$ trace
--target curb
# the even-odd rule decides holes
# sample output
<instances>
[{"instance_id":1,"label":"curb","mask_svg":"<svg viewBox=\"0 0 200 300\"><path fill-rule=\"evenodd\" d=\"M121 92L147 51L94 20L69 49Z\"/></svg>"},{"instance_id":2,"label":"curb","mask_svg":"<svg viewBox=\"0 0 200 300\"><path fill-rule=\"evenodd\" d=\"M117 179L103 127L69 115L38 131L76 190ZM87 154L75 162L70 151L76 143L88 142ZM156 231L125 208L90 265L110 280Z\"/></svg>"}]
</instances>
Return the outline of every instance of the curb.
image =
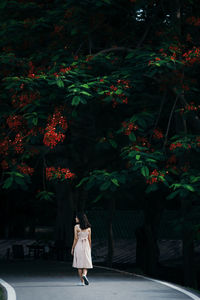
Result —
<instances>
[{"instance_id":1,"label":"curb","mask_svg":"<svg viewBox=\"0 0 200 300\"><path fill-rule=\"evenodd\" d=\"M4 281L5 280L0 279L0 284L6 289L7 295L7 300L16 300L16 294L14 289L11 285Z\"/></svg>"},{"instance_id":2,"label":"curb","mask_svg":"<svg viewBox=\"0 0 200 300\"><path fill-rule=\"evenodd\" d=\"M177 290L190 297L194 300L199 300L200 298L200 297L199 297L191 292L190 292L182 287L174 284L163 281L158 280L153 278L129 272L120 270L118 269L107 267L100 266L94 265L93 265L94 267L99 268L105 269L108 270L113 271L124 274L125 275L129 275L138 277L143 278L150 281L156 282L169 287L173 289Z\"/></svg>"}]
</instances>

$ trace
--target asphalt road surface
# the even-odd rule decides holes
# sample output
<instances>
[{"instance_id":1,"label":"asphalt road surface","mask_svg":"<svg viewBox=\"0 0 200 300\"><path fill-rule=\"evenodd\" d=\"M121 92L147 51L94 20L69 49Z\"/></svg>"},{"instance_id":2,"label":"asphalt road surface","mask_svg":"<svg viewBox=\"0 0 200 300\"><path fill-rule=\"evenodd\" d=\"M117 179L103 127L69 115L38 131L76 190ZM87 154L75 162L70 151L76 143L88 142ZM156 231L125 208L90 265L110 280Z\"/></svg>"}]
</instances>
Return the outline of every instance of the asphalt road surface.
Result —
<instances>
[{"instance_id":1,"label":"asphalt road surface","mask_svg":"<svg viewBox=\"0 0 200 300\"><path fill-rule=\"evenodd\" d=\"M87 286L78 286L79 280L76 269L72 268L71 263L52 261L47 261L38 260L34 261L12 261L8 262L4 261L0 261L0 278L7 282L15 289L17 300L91 300L145 300L149 299L156 300L167 300L200 299L200 297L194 298L170 287L156 282L132 275L123 274L118 272L96 267L88 271L88 277L90 284Z\"/></svg>"}]
</instances>

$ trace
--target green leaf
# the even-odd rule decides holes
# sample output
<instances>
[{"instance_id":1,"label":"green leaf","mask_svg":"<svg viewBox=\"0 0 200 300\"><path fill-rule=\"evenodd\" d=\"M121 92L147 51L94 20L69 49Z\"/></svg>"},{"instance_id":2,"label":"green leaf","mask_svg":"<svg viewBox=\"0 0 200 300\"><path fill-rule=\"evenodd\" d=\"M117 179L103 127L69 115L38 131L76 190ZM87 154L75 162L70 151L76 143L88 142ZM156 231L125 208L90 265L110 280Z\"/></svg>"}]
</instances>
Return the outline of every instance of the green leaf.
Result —
<instances>
[{"instance_id":1,"label":"green leaf","mask_svg":"<svg viewBox=\"0 0 200 300\"><path fill-rule=\"evenodd\" d=\"M119 95L123 93L123 90L121 89L117 89L119 90L116 90L115 94Z\"/></svg>"},{"instance_id":2,"label":"green leaf","mask_svg":"<svg viewBox=\"0 0 200 300\"><path fill-rule=\"evenodd\" d=\"M76 185L76 187L80 187L82 184L84 182L88 180L88 177L83 177L85 178L82 178L80 182Z\"/></svg>"},{"instance_id":3,"label":"green leaf","mask_svg":"<svg viewBox=\"0 0 200 300\"><path fill-rule=\"evenodd\" d=\"M117 143L112 139L108 139L109 143L111 144L113 148L117 148Z\"/></svg>"},{"instance_id":4,"label":"green leaf","mask_svg":"<svg viewBox=\"0 0 200 300\"><path fill-rule=\"evenodd\" d=\"M12 172L13 175L19 177L24 178L24 175L18 172Z\"/></svg>"},{"instance_id":5,"label":"green leaf","mask_svg":"<svg viewBox=\"0 0 200 300\"><path fill-rule=\"evenodd\" d=\"M60 86L60 88L64 87L64 82L60 79L59 78L56 82L59 88Z\"/></svg>"},{"instance_id":6,"label":"green leaf","mask_svg":"<svg viewBox=\"0 0 200 300\"><path fill-rule=\"evenodd\" d=\"M3 188L6 189L10 188L13 182L13 177L10 177L6 179L4 183Z\"/></svg>"},{"instance_id":7,"label":"green leaf","mask_svg":"<svg viewBox=\"0 0 200 300\"><path fill-rule=\"evenodd\" d=\"M23 179L20 177L15 177L15 182L20 185L26 185L24 179Z\"/></svg>"},{"instance_id":8,"label":"green leaf","mask_svg":"<svg viewBox=\"0 0 200 300\"><path fill-rule=\"evenodd\" d=\"M84 84L80 86L83 87L87 89L89 89L90 88L88 84Z\"/></svg>"},{"instance_id":9,"label":"green leaf","mask_svg":"<svg viewBox=\"0 0 200 300\"><path fill-rule=\"evenodd\" d=\"M179 194L179 190L177 190L175 191L171 193L169 193L171 194L167 196L166 199L169 200L173 199L174 198Z\"/></svg>"},{"instance_id":10,"label":"green leaf","mask_svg":"<svg viewBox=\"0 0 200 300\"><path fill-rule=\"evenodd\" d=\"M132 131L129 136L130 141L135 142L136 141L136 137L134 133Z\"/></svg>"},{"instance_id":11,"label":"green leaf","mask_svg":"<svg viewBox=\"0 0 200 300\"><path fill-rule=\"evenodd\" d=\"M97 202L102 198L103 194L99 194L92 202L92 203L96 203Z\"/></svg>"},{"instance_id":12,"label":"green leaf","mask_svg":"<svg viewBox=\"0 0 200 300\"><path fill-rule=\"evenodd\" d=\"M43 199L47 201L52 201L52 199L54 195L54 194L55 193L46 191L43 191L39 192L36 196L37 200L39 197L40 200L44 200Z\"/></svg>"},{"instance_id":13,"label":"green leaf","mask_svg":"<svg viewBox=\"0 0 200 300\"><path fill-rule=\"evenodd\" d=\"M80 91L80 94L83 94L89 96L93 96L91 94L85 91Z\"/></svg>"},{"instance_id":14,"label":"green leaf","mask_svg":"<svg viewBox=\"0 0 200 300\"><path fill-rule=\"evenodd\" d=\"M84 98L80 98L80 102L84 104L87 104L87 102Z\"/></svg>"},{"instance_id":15,"label":"green leaf","mask_svg":"<svg viewBox=\"0 0 200 300\"><path fill-rule=\"evenodd\" d=\"M190 180L192 184L193 183L200 181L200 177L192 176L190 176Z\"/></svg>"},{"instance_id":16,"label":"green leaf","mask_svg":"<svg viewBox=\"0 0 200 300\"><path fill-rule=\"evenodd\" d=\"M116 186L120 186L117 179L115 178L111 179L111 180Z\"/></svg>"},{"instance_id":17,"label":"green leaf","mask_svg":"<svg viewBox=\"0 0 200 300\"><path fill-rule=\"evenodd\" d=\"M72 100L72 104L73 106L77 106L80 102L81 98L78 96L74 96Z\"/></svg>"},{"instance_id":18,"label":"green leaf","mask_svg":"<svg viewBox=\"0 0 200 300\"><path fill-rule=\"evenodd\" d=\"M149 175L149 169L145 166L144 165L141 169L141 172L144 177L148 177Z\"/></svg>"},{"instance_id":19,"label":"green leaf","mask_svg":"<svg viewBox=\"0 0 200 300\"><path fill-rule=\"evenodd\" d=\"M195 192L195 190L191 185L185 184L184 187L185 188L190 191L193 192Z\"/></svg>"},{"instance_id":20,"label":"green leaf","mask_svg":"<svg viewBox=\"0 0 200 300\"><path fill-rule=\"evenodd\" d=\"M38 122L38 118L34 118L33 117L32 122L34 126L37 126Z\"/></svg>"},{"instance_id":21,"label":"green leaf","mask_svg":"<svg viewBox=\"0 0 200 300\"><path fill-rule=\"evenodd\" d=\"M125 58L126 59L132 58L135 54L134 52L130 52Z\"/></svg>"},{"instance_id":22,"label":"green leaf","mask_svg":"<svg viewBox=\"0 0 200 300\"><path fill-rule=\"evenodd\" d=\"M136 156L136 160L139 160L141 156L142 155L137 154Z\"/></svg>"},{"instance_id":23,"label":"green leaf","mask_svg":"<svg viewBox=\"0 0 200 300\"><path fill-rule=\"evenodd\" d=\"M111 184L111 182L109 181L104 182L100 187L100 190L103 191L107 190L110 186Z\"/></svg>"}]
</instances>

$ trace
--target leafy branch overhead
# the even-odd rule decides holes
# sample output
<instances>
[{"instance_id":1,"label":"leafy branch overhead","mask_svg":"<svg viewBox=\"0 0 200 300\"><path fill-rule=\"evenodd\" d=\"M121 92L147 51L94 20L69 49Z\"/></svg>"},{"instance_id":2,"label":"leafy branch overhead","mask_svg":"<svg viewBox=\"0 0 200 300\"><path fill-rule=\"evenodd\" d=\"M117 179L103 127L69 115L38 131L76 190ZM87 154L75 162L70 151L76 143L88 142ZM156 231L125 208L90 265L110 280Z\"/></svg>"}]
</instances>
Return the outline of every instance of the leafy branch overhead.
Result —
<instances>
[{"instance_id":1,"label":"leafy branch overhead","mask_svg":"<svg viewBox=\"0 0 200 300\"><path fill-rule=\"evenodd\" d=\"M104 197L111 197L120 191L135 189L141 189L149 192L167 190L169 200L180 197L198 197L200 189L199 184L200 119L199 86L199 79L200 48L198 43L200 19L190 13L195 10L195 1L184 1L184 9L180 10L181 21L177 23L176 14L178 2L149 1L145 0L128 1L83 1L79 3L73 0L63 2L41 1L3 1L0 5L1 17L1 50L0 59L1 69L0 126L1 185L4 190L17 189L33 187L38 199L50 200L54 197L49 190L52 181L67 182L77 188L84 188L94 193L97 201Z\"/></svg>"}]
</instances>

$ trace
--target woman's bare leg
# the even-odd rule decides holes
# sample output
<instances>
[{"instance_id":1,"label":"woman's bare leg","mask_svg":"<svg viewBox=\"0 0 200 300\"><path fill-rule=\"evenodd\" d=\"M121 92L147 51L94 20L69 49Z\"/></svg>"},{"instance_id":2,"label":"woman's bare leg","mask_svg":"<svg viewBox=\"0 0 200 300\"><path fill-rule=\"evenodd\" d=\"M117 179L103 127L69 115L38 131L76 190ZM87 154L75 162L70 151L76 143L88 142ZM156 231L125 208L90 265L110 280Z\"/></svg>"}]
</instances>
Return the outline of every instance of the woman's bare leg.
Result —
<instances>
[{"instance_id":1,"label":"woman's bare leg","mask_svg":"<svg viewBox=\"0 0 200 300\"><path fill-rule=\"evenodd\" d=\"M86 275L87 277L87 269L85 267L83 270L83 275Z\"/></svg>"},{"instance_id":2,"label":"woman's bare leg","mask_svg":"<svg viewBox=\"0 0 200 300\"><path fill-rule=\"evenodd\" d=\"M82 269L78 269L78 274L82 282L84 282L84 280L82 278L82 273L83 273Z\"/></svg>"}]
</instances>

